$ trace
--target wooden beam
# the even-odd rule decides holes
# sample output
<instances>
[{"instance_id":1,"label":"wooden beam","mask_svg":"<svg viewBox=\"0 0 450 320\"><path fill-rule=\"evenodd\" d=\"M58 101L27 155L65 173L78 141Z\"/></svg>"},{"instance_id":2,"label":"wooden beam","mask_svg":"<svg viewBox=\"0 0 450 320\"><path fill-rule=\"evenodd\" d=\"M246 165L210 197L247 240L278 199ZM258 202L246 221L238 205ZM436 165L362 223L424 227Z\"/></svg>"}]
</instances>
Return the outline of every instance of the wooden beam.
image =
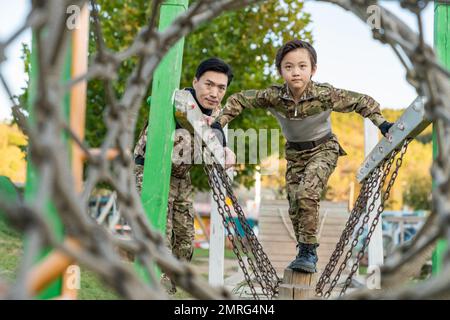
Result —
<instances>
[{"instance_id":1,"label":"wooden beam","mask_svg":"<svg viewBox=\"0 0 450 320\"><path fill-rule=\"evenodd\" d=\"M89 12L87 3L81 10L78 23L79 27L74 30L72 36L72 66L71 75L72 79L87 73L88 67L89 26ZM85 123L87 91L87 81L80 81L71 88L70 103L70 128L83 142L85 134ZM72 173L74 177L75 189L78 193L82 193L83 183L83 153L79 146L72 142ZM63 275L63 283L61 293L64 298L77 299L77 289L68 284L68 274L66 269Z\"/></svg>"},{"instance_id":2,"label":"wooden beam","mask_svg":"<svg viewBox=\"0 0 450 320\"><path fill-rule=\"evenodd\" d=\"M31 295L35 295L47 288L49 284L50 284L63 274L65 271L73 262L72 258L59 251L55 250L50 253L30 271L28 278L27 287ZM80 249L79 242L72 238L67 238L64 243L72 249ZM73 298L73 292L62 290L62 295Z\"/></svg>"}]
</instances>

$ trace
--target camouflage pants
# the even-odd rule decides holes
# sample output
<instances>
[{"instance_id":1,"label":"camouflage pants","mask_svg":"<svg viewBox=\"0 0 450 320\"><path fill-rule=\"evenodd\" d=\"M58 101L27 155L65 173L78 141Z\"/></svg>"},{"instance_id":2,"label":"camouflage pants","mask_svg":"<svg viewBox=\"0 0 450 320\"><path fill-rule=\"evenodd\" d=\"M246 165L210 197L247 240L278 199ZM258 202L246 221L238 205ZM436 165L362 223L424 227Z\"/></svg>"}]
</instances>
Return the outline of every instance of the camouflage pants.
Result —
<instances>
[{"instance_id":1,"label":"camouflage pants","mask_svg":"<svg viewBox=\"0 0 450 320\"><path fill-rule=\"evenodd\" d=\"M336 167L338 156L346 154L341 148L334 135L331 139L312 149L299 151L292 148L286 145L286 151L287 166L286 177L287 193L289 204L289 214L295 234L297 242L308 243L318 243L317 237L319 221L319 203L322 193L327 185L328 179Z\"/></svg>"},{"instance_id":2,"label":"camouflage pants","mask_svg":"<svg viewBox=\"0 0 450 320\"><path fill-rule=\"evenodd\" d=\"M166 227L166 244L174 256L181 260L188 261L192 260L193 250L193 243L195 234L194 221L194 212L192 198L193 190L189 173L190 165L181 165L179 166L173 166L171 175L169 196ZM140 195L142 190L143 170L143 166L139 165L135 165L135 173L137 189Z\"/></svg>"}]
</instances>

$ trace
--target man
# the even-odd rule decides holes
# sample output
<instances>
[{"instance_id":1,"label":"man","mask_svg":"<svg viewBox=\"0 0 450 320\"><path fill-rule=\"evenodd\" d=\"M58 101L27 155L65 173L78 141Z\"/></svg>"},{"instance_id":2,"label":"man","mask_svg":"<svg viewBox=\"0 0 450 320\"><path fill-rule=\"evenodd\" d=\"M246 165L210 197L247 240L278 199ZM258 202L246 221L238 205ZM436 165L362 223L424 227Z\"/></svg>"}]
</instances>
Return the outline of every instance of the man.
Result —
<instances>
[{"instance_id":1,"label":"man","mask_svg":"<svg viewBox=\"0 0 450 320\"><path fill-rule=\"evenodd\" d=\"M171 174L166 231L166 238L168 247L176 258L189 262L192 258L193 252L193 242L195 234L194 223L194 212L192 198L193 190L189 172L193 163L193 156L187 162L173 161ZM212 119L219 114L221 103L227 89L233 78L232 68L223 61L217 58L211 58L202 62L198 67L193 82L193 88L187 88L195 99L205 118ZM135 173L138 192L141 194L147 133L147 126L145 126L141 133L134 151L135 161ZM186 136L187 132L177 122L174 143L174 153L178 150L185 150L191 148L191 156L193 153L194 138ZM234 154L226 146L222 129L220 126L218 135L225 148L226 164L234 163ZM163 274L163 284L168 287L168 291L171 295L176 292L175 285ZM183 155L173 154L173 159Z\"/></svg>"}]
</instances>

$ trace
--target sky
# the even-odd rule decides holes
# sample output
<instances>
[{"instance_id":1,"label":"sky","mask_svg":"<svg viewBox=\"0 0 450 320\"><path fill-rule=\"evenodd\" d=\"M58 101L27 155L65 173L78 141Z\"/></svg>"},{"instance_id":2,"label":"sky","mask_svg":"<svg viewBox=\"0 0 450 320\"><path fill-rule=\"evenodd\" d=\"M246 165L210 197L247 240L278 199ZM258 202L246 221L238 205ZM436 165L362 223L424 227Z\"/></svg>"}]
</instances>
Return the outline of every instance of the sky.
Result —
<instances>
[{"instance_id":1,"label":"sky","mask_svg":"<svg viewBox=\"0 0 450 320\"><path fill-rule=\"evenodd\" d=\"M313 21L311 25L315 48L318 54L318 68L314 80L321 82L327 82L336 87L369 94L379 102L383 108L405 108L415 99L416 93L405 80L405 71L390 47L372 39L371 32L367 25L354 16L335 5L307 0L304 7L305 11L310 13ZM26 76L23 69L23 64L20 58L22 43L31 44L31 32L27 30L9 46L6 55L7 60L0 65L0 71L7 80L13 94L19 95L25 85ZM22 25L30 9L30 1L24 0L0 0L0 41L4 41L16 30ZM413 15L400 8L396 1L381 1L381 4L405 20L407 24L416 29L416 21ZM425 39L428 44L433 45L433 7L431 3L426 9L423 17L425 32ZM3 87L0 84L0 121L11 118L11 103Z\"/></svg>"},{"instance_id":2,"label":"sky","mask_svg":"<svg viewBox=\"0 0 450 320\"><path fill-rule=\"evenodd\" d=\"M6 59L0 66L0 71L8 84L13 94L18 95L23 91L22 88L25 87L27 77L24 72L23 63L21 59L22 51L22 43L31 44L31 32L28 30L21 34L12 44L7 47L6 54ZM26 0L16 0L12 1L4 0L0 0L0 42L4 41L23 24L30 9L30 1ZM0 83L0 121L11 118L11 109L12 104L6 92Z\"/></svg>"},{"instance_id":3,"label":"sky","mask_svg":"<svg viewBox=\"0 0 450 320\"><path fill-rule=\"evenodd\" d=\"M335 5L321 2L306 1L303 9L311 14L314 45L318 55L318 69L314 80L321 82L327 82L338 88L342 88L368 94L377 100L383 108L405 108L414 100L417 95L415 91L405 80L405 70L389 45L385 45L373 39L370 28L356 16ZM417 31L416 17L400 7L396 1L381 1L382 5L404 20L412 29ZM425 40L429 45L433 46L434 6L430 3L423 14Z\"/></svg>"}]
</instances>

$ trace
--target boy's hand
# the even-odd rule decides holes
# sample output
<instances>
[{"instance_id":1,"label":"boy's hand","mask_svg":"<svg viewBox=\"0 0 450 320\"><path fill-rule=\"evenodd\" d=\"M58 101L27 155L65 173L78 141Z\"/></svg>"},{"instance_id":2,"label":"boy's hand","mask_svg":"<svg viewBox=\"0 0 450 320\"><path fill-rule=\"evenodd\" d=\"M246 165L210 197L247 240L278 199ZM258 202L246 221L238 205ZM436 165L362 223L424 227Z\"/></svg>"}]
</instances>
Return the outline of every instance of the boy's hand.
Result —
<instances>
[{"instance_id":1,"label":"boy's hand","mask_svg":"<svg viewBox=\"0 0 450 320\"><path fill-rule=\"evenodd\" d=\"M227 147L224 148L225 156L225 169L227 169L235 165L236 163L236 156L232 150Z\"/></svg>"},{"instance_id":2,"label":"boy's hand","mask_svg":"<svg viewBox=\"0 0 450 320\"><path fill-rule=\"evenodd\" d=\"M387 121L385 121L377 128L379 128L383 136L387 137L387 133L388 133L390 128L395 124Z\"/></svg>"}]
</instances>

